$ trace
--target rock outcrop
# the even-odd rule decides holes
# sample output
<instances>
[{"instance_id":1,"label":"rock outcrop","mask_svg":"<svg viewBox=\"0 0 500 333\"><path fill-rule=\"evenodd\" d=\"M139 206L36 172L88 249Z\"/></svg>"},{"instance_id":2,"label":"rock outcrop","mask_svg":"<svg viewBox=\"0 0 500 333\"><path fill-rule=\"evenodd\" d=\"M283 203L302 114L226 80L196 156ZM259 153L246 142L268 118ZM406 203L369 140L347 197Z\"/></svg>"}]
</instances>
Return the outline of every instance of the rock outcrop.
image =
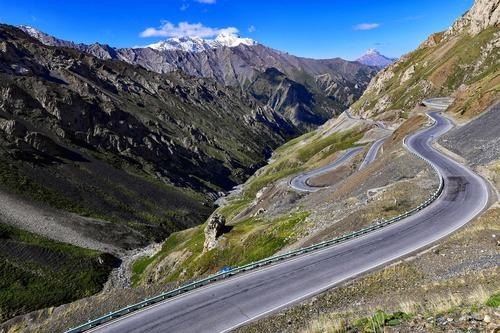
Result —
<instances>
[{"instance_id":1,"label":"rock outcrop","mask_svg":"<svg viewBox=\"0 0 500 333\"><path fill-rule=\"evenodd\" d=\"M482 31L490 27L498 27L500 23L500 0L476 0L472 7L445 32L445 37L447 37L466 32L472 35L476 35Z\"/></svg>"},{"instance_id":2,"label":"rock outcrop","mask_svg":"<svg viewBox=\"0 0 500 333\"><path fill-rule=\"evenodd\" d=\"M23 137L27 131L26 127L22 124L19 122L15 120L8 120L0 118L0 130L4 131L7 135L15 137Z\"/></svg>"},{"instance_id":3,"label":"rock outcrop","mask_svg":"<svg viewBox=\"0 0 500 333\"><path fill-rule=\"evenodd\" d=\"M204 252L209 251L216 247L218 239L223 232L226 222L225 217L219 214L213 214L208 220L207 224L204 230L205 237L204 246Z\"/></svg>"}]
</instances>

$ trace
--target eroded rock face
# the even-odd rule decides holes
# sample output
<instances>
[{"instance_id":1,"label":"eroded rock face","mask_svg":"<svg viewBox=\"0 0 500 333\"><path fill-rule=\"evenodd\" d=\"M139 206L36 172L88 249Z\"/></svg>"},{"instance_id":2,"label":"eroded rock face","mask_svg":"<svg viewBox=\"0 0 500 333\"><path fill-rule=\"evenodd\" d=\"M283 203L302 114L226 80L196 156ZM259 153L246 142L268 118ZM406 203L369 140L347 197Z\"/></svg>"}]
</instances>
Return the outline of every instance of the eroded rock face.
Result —
<instances>
[{"instance_id":1,"label":"eroded rock face","mask_svg":"<svg viewBox=\"0 0 500 333\"><path fill-rule=\"evenodd\" d=\"M25 126L19 122L14 120L10 120L2 119L0 117L0 130L4 131L7 135L13 136L16 137L20 137L24 136L27 131Z\"/></svg>"},{"instance_id":2,"label":"eroded rock face","mask_svg":"<svg viewBox=\"0 0 500 333\"><path fill-rule=\"evenodd\" d=\"M401 83L403 83L407 81L412 77L415 72L415 65L411 65L402 75L401 79Z\"/></svg>"},{"instance_id":3,"label":"eroded rock face","mask_svg":"<svg viewBox=\"0 0 500 333\"><path fill-rule=\"evenodd\" d=\"M164 74L179 71L194 77L210 78L225 86L229 86L249 93L275 111L298 127L310 129L341 112L359 98L370 80L377 73L377 68L339 58L318 60L298 57L257 44L247 45L242 44L232 47L209 47L199 52L172 49L134 48L113 48L107 45L98 44L84 45L58 39L30 27L21 27L21 29L44 44L58 47L62 46L76 49L102 59L114 59L141 66L151 71Z\"/></svg>"},{"instance_id":4,"label":"eroded rock face","mask_svg":"<svg viewBox=\"0 0 500 333\"><path fill-rule=\"evenodd\" d=\"M209 219L204 231L205 235L204 252L209 251L216 247L218 238L222 233L225 226L226 221L224 216L217 214L213 214Z\"/></svg>"},{"instance_id":5,"label":"eroded rock face","mask_svg":"<svg viewBox=\"0 0 500 333\"><path fill-rule=\"evenodd\" d=\"M31 146L37 150L50 155L55 156L60 153L61 149L55 142L46 136L40 133L36 132L31 132L26 135L24 139L26 143L30 144Z\"/></svg>"},{"instance_id":6,"label":"eroded rock face","mask_svg":"<svg viewBox=\"0 0 500 333\"><path fill-rule=\"evenodd\" d=\"M226 190L241 182L265 161L266 155L289 137L302 131L279 113L269 109L247 94L229 87L224 87L213 80L188 77L179 73L160 75L119 61L107 62L69 48L46 47L19 30L5 25L0 25L0 47L13 52L0 52L0 134L5 133L7 141L23 140L45 154L53 154L52 144L45 137L50 138L58 145L72 150L91 149L117 161L133 164L164 182L172 185L190 188L203 193L219 190ZM27 131L35 133L24 139Z\"/></svg>"},{"instance_id":7,"label":"eroded rock face","mask_svg":"<svg viewBox=\"0 0 500 333\"><path fill-rule=\"evenodd\" d=\"M473 35L480 33L483 30L489 27L498 26L500 23L500 0L476 0L474 4L468 12L467 12L448 29L445 34L446 37L461 33L465 31Z\"/></svg>"}]
</instances>

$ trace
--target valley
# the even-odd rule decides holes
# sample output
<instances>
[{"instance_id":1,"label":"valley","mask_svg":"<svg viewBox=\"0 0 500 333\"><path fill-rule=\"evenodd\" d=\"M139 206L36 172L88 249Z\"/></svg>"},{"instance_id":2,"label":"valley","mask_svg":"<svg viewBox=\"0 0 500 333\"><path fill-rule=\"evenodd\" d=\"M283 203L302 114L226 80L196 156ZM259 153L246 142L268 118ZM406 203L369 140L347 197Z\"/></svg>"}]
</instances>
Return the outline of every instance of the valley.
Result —
<instances>
[{"instance_id":1,"label":"valley","mask_svg":"<svg viewBox=\"0 0 500 333\"><path fill-rule=\"evenodd\" d=\"M372 47L355 61L298 57L221 29L206 36L176 36L145 46L115 47L99 43L80 43L61 39L31 27L0 24L0 273L0 332L290 332L429 332L494 331L500 324L498 309L500 142L499 100L500 0L475 0L471 7L446 30L432 34L414 50L398 58L385 57ZM161 33L172 27L166 23L161 28L148 28L142 33ZM377 29L377 23L354 26L354 31Z\"/></svg>"},{"instance_id":2,"label":"valley","mask_svg":"<svg viewBox=\"0 0 500 333\"><path fill-rule=\"evenodd\" d=\"M454 182L445 183L444 194L430 206L399 223L394 224L355 240L308 254L246 274L241 274L222 283L212 284L196 293L188 294L132 316L104 325L94 331L103 332L119 332L125 330L137 331L142 330L154 331L169 330L180 332L189 332L193 330L229 331L266 314L326 289L362 272L370 270L380 265L412 252L426 244L430 244L459 228L482 211L488 200L488 189L482 179L457 163L443 156L428 146L431 136L438 137L450 129L450 123L434 111L430 116L436 120L435 125L410 137L408 141L409 148L436 165L441 176L447 179L464 177L469 185L465 191L454 193ZM186 320L194 323L188 327L183 326ZM221 314L216 318L211 314L216 312ZM219 295L216 299L209 296L214 294Z\"/></svg>"},{"instance_id":3,"label":"valley","mask_svg":"<svg viewBox=\"0 0 500 333\"><path fill-rule=\"evenodd\" d=\"M355 97L321 90L321 97L317 96L319 92L294 81L275 68L252 64L254 80L250 88L243 91L209 75L166 71L150 71L134 64L101 56L70 42L64 42L37 31L28 35L24 31L11 26L0 25L1 52L0 155L0 216L2 224L19 232L28 232L40 235L46 241L63 242L86 249L112 254L117 262L123 257L126 266L112 270L119 280L110 284L130 283L129 257L152 242L161 242L170 234L202 223L215 208L213 201L223 193L247 178L264 163L274 149L282 143L318 125L353 101ZM376 69L338 59L333 70L344 84L365 86ZM298 63L290 73L299 70L312 79L321 70L314 67L323 66L319 61L292 58ZM22 313L64 302L48 297L45 303L25 303ZM277 52L255 44L261 51L285 61ZM4 319L18 313L5 308ZM96 293L105 282L101 279L92 291ZM230 48L223 46L223 52L235 52ZM10 252L6 258L17 262ZM358 76L352 76L353 70L358 71ZM272 254L272 248L263 253ZM14 285L6 285L7 291Z\"/></svg>"}]
</instances>

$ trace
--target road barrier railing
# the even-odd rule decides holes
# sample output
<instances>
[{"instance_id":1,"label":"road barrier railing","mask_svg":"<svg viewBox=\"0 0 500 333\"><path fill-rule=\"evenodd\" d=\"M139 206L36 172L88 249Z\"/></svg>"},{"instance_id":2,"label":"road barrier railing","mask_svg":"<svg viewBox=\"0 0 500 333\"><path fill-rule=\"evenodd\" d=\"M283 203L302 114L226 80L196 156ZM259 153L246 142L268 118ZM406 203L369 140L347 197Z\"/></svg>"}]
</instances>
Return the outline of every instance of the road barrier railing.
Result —
<instances>
[{"instance_id":1,"label":"road barrier railing","mask_svg":"<svg viewBox=\"0 0 500 333\"><path fill-rule=\"evenodd\" d=\"M438 97L440 98L436 98L424 99L422 102L425 106L436 109L440 110L444 110L448 108L448 106L452 103L454 99L450 97Z\"/></svg>"},{"instance_id":2,"label":"road barrier railing","mask_svg":"<svg viewBox=\"0 0 500 333\"><path fill-rule=\"evenodd\" d=\"M391 219L375 222L364 228L342 236L283 254L274 256L231 269L231 270L218 273L182 286L176 289L168 291L123 308L87 322L66 331L66 333L78 333L86 331L136 311L207 285L253 269L268 265L300 255L331 246L365 235L402 220L432 204L441 194L444 186L444 180L438 169L433 163L414 151L406 145L406 137L403 142L403 144L407 150L430 165L435 171L439 178L439 185L436 191L424 202L418 206Z\"/></svg>"}]
</instances>

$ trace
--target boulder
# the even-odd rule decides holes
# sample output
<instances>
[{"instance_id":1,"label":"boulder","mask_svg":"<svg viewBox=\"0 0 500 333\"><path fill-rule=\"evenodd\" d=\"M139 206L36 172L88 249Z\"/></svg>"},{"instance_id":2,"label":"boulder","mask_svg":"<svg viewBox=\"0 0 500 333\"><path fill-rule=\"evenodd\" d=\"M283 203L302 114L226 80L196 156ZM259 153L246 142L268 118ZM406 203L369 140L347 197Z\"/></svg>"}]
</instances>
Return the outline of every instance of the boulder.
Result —
<instances>
[{"instance_id":1,"label":"boulder","mask_svg":"<svg viewBox=\"0 0 500 333\"><path fill-rule=\"evenodd\" d=\"M415 66L414 64L412 65L406 69L406 70L403 74L400 82L403 83L407 81L412 77L415 72Z\"/></svg>"},{"instance_id":2,"label":"boulder","mask_svg":"<svg viewBox=\"0 0 500 333\"><path fill-rule=\"evenodd\" d=\"M226 222L225 217L219 214L213 214L209 219L204 231L205 237L204 248L204 252L209 251L216 247L218 238L223 232L224 227Z\"/></svg>"}]
</instances>

